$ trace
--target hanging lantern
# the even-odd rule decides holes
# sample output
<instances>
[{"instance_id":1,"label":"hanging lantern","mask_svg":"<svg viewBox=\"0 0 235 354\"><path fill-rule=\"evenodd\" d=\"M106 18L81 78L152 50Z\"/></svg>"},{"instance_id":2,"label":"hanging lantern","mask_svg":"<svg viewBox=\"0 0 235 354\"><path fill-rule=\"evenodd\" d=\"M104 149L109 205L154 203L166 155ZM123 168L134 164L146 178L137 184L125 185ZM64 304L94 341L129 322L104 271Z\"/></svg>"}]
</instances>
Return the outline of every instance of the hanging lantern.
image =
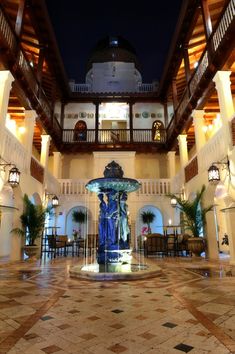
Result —
<instances>
[{"instance_id":1,"label":"hanging lantern","mask_svg":"<svg viewBox=\"0 0 235 354\"><path fill-rule=\"evenodd\" d=\"M52 199L52 205L53 207L57 207L59 204L59 200L57 196L55 194L54 197Z\"/></svg>"},{"instance_id":2,"label":"hanging lantern","mask_svg":"<svg viewBox=\"0 0 235 354\"><path fill-rule=\"evenodd\" d=\"M212 164L208 170L208 181L211 182L218 182L220 181L220 177L219 168L217 166L213 165Z\"/></svg>"},{"instance_id":3,"label":"hanging lantern","mask_svg":"<svg viewBox=\"0 0 235 354\"><path fill-rule=\"evenodd\" d=\"M14 167L9 171L8 182L11 186L12 187L17 187L19 185L20 179L20 171L15 167Z\"/></svg>"}]
</instances>

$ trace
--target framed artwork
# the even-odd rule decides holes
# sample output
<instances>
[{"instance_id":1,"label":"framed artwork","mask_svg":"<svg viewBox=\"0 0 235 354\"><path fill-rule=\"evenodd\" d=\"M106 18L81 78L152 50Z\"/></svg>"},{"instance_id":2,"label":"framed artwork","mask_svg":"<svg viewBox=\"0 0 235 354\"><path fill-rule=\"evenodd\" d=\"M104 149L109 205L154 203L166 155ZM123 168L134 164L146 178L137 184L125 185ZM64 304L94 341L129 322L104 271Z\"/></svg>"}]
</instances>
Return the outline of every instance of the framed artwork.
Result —
<instances>
[{"instance_id":1,"label":"framed artwork","mask_svg":"<svg viewBox=\"0 0 235 354\"><path fill-rule=\"evenodd\" d=\"M155 113L151 113L151 118L156 118L156 114Z\"/></svg>"},{"instance_id":2,"label":"framed artwork","mask_svg":"<svg viewBox=\"0 0 235 354\"><path fill-rule=\"evenodd\" d=\"M157 113L157 117L160 118L162 118L162 113Z\"/></svg>"},{"instance_id":3,"label":"framed artwork","mask_svg":"<svg viewBox=\"0 0 235 354\"><path fill-rule=\"evenodd\" d=\"M140 113L135 113L135 118L140 118Z\"/></svg>"}]
</instances>

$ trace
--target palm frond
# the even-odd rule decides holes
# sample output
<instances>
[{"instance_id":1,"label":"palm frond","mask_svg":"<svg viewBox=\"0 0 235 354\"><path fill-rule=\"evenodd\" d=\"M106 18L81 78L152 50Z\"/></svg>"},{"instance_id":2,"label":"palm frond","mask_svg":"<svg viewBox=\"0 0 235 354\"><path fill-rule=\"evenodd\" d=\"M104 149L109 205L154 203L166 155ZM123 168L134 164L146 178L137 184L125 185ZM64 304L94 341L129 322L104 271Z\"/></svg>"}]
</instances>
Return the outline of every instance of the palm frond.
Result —
<instances>
[{"instance_id":1,"label":"palm frond","mask_svg":"<svg viewBox=\"0 0 235 354\"><path fill-rule=\"evenodd\" d=\"M177 202L177 206L176 207L183 213L185 217L182 221L183 225L185 228L185 230L189 230L194 237L198 237L200 233L201 230L205 227L206 221L206 214L213 209L213 205L203 208L201 204L202 199L206 188L204 184L201 189L201 190L196 192L196 196L193 201L185 200L184 200L177 196L173 194L171 194L167 195L171 198L175 198Z\"/></svg>"}]
</instances>

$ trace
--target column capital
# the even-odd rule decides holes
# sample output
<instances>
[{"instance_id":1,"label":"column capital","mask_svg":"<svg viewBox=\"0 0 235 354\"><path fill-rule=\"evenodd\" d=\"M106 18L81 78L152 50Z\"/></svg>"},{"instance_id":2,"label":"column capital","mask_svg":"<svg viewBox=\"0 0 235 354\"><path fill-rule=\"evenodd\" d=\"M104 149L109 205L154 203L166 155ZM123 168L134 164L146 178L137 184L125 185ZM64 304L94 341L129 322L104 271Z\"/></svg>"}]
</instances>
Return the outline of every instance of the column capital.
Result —
<instances>
[{"instance_id":1,"label":"column capital","mask_svg":"<svg viewBox=\"0 0 235 354\"><path fill-rule=\"evenodd\" d=\"M192 114L191 114L194 120L197 119L201 119L203 118L204 120L205 111L203 110L196 110L196 109L192 111Z\"/></svg>"},{"instance_id":2,"label":"column capital","mask_svg":"<svg viewBox=\"0 0 235 354\"><path fill-rule=\"evenodd\" d=\"M55 156L60 157L63 155L58 151L54 151L53 154Z\"/></svg>"},{"instance_id":3,"label":"column capital","mask_svg":"<svg viewBox=\"0 0 235 354\"><path fill-rule=\"evenodd\" d=\"M28 120L35 120L38 115L35 110L25 110L25 119Z\"/></svg>"},{"instance_id":4,"label":"column capital","mask_svg":"<svg viewBox=\"0 0 235 354\"><path fill-rule=\"evenodd\" d=\"M51 136L49 135L41 135L41 139L43 144L49 143L51 140Z\"/></svg>"},{"instance_id":5,"label":"column capital","mask_svg":"<svg viewBox=\"0 0 235 354\"><path fill-rule=\"evenodd\" d=\"M186 143L187 141L187 135L185 134L180 134L180 136L179 134L177 138L179 142L180 143Z\"/></svg>"},{"instance_id":6,"label":"column capital","mask_svg":"<svg viewBox=\"0 0 235 354\"><path fill-rule=\"evenodd\" d=\"M175 158L176 151L168 151L167 154L168 159L173 158Z\"/></svg>"},{"instance_id":7,"label":"column capital","mask_svg":"<svg viewBox=\"0 0 235 354\"><path fill-rule=\"evenodd\" d=\"M14 80L14 77L13 76L9 70L3 70L1 71L0 72L0 84L4 83L4 84L8 81L10 85Z\"/></svg>"},{"instance_id":8,"label":"column capital","mask_svg":"<svg viewBox=\"0 0 235 354\"><path fill-rule=\"evenodd\" d=\"M213 78L213 83L214 81L216 85L218 85L223 82L228 81L230 82L230 76L232 72L230 71L217 71L217 72Z\"/></svg>"}]
</instances>

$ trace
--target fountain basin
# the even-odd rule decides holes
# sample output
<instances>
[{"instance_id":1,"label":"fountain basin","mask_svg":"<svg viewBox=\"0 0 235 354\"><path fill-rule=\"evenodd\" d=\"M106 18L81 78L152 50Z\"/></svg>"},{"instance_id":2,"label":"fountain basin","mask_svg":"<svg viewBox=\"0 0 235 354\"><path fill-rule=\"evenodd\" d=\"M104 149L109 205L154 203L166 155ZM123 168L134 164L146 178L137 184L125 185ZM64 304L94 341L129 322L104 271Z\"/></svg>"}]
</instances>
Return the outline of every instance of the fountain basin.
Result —
<instances>
[{"instance_id":1,"label":"fountain basin","mask_svg":"<svg viewBox=\"0 0 235 354\"><path fill-rule=\"evenodd\" d=\"M134 262L130 264L97 264L99 263L84 265L79 265L75 266L70 269L70 277L75 278L91 280L102 281L108 281L131 280L138 280L147 278L152 277L160 276L162 273L162 269L156 265L151 263L147 264L135 263L135 259Z\"/></svg>"},{"instance_id":2,"label":"fountain basin","mask_svg":"<svg viewBox=\"0 0 235 354\"><path fill-rule=\"evenodd\" d=\"M140 184L137 180L129 178L107 178L101 177L103 178L99 178L91 180L86 184L86 187L89 191L94 192L98 194L99 193L108 191L113 190L119 192L120 192L124 191L129 193L137 190L140 188Z\"/></svg>"}]
</instances>

